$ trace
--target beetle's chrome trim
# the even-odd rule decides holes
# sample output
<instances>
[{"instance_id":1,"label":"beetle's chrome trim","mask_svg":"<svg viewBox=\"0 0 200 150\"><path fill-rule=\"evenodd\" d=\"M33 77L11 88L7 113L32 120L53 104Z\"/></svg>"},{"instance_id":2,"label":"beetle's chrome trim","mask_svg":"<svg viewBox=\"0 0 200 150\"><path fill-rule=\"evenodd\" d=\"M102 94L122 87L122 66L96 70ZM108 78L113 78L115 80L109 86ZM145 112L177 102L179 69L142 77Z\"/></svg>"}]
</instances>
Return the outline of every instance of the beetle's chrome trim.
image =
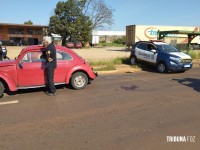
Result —
<instances>
[{"instance_id":1,"label":"beetle's chrome trim","mask_svg":"<svg viewBox=\"0 0 200 150\"><path fill-rule=\"evenodd\" d=\"M17 89L22 89L35 88L39 88L47 86L45 85L40 85L36 86L29 86L21 87L17 87ZM56 83L53 85L58 85L67 84L64 82L60 82L62 83Z\"/></svg>"}]
</instances>

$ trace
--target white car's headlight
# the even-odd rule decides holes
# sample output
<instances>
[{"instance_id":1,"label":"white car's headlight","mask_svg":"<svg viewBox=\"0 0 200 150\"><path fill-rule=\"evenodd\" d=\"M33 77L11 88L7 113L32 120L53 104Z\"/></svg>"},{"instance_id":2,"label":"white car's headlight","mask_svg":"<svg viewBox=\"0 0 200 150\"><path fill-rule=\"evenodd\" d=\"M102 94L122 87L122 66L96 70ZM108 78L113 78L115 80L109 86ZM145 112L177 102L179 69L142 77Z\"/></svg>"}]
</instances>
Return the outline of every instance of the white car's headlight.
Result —
<instances>
[{"instance_id":1,"label":"white car's headlight","mask_svg":"<svg viewBox=\"0 0 200 150\"><path fill-rule=\"evenodd\" d=\"M181 58L177 57L171 57L173 56L169 57L171 61L172 60L180 62L181 60Z\"/></svg>"}]
</instances>

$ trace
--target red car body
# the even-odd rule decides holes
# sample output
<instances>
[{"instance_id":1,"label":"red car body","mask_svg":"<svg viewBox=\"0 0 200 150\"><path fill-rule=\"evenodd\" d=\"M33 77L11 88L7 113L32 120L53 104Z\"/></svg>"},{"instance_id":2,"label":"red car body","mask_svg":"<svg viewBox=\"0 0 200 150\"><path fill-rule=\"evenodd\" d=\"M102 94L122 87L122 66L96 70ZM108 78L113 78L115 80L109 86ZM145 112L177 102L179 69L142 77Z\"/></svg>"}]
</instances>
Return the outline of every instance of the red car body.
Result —
<instances>
[{"instance_id":1,"label":"red car body","mask_svg":"<svg viewBox=\"0 0 200 150\"><path fill-rule=\"evenodd\" d=\"M82 48L82 43L80 42L75 42L74 47L75 48L79 49Z\"/></svg>"},{"instance_id":2,"label":"red car body","mask_svg":"<svg viewBox=\"0 0 200 150\"><path fill-rule=\"evenodd\" d=\"M0 96L2 96L6 87L11 91L15 91L19 89L24 89L36 87L41 87L46 85L46 70L45 72L46 64L46 60L44 56L46 53L45 47L41 46L30 46L23 49L19 55L15 60L11 60L5 61L0 62ZM57 58L57 66L55 70L54 76L54 80L55 84L67 84L71 83L73 88L78 89L83 89L90 81L95 79L97 74L93 72L93 70L87 62L73 51L65 47L60 46L56 46Z\"/></svg>"},{"instance_id":3,"label":"red car body","mask_svg":"<svg viewBox=\"0 0 200 150\"><path fill-rule=\"evenodd\" d=\"M75 46L73 42L67 42L66 45L67 48L74 48L74 46Z\"/></svg>"}]
</instances>

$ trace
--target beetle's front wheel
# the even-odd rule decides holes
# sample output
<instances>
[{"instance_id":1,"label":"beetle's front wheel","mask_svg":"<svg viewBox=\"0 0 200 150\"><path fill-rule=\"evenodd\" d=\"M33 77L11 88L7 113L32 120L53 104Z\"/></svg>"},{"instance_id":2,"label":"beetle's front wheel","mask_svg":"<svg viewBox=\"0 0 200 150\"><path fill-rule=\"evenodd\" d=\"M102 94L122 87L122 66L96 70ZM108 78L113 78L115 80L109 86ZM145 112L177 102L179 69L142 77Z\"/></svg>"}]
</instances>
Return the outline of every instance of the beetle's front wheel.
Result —
<instances>
[{"instance_id":1,"label":"beetle's front wheel","mask_svg":"<svg viewBox=\"0 0 200 150\"><path fill-rule=\"evenodd\" d=\"M81 89L85 88L86 85L87 87L88 82L88 78L86 74L82 72L77 72L73 74L71 78L70 82L73 88L78 90Z\"/></svg>"}]
</instances>

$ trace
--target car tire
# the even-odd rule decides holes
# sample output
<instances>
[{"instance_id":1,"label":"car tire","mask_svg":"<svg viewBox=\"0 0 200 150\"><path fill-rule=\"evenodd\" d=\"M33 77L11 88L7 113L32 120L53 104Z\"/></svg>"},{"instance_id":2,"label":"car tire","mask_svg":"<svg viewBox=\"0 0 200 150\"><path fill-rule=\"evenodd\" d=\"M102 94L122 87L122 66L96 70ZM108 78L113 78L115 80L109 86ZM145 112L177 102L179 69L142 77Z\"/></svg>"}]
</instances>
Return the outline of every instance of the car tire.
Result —
<instances>
[{"instance_id":1,"label":"car tire","mask_svg":"<svg viewBox=\"0 0 200 150\"><path fill-rule=\"evenodd\" d=\"M157 68L158 72L163 73L169 72L168 71L167 66L164 62L160 62L159 64L158 62Z\"/></svg>"},{"instance_id":2,"label":"car tire","mask_svg":"<svg viewBox=\"0 0 200 150\"><path fill-rule=\"evenodd\" d=\"M131 56L130 61L131 65L136 65L137 63L137 58L135 56Z\"/></svg>"},{"instance_id":3,"label":"car tire","mask_svg":"<svg viewBox=\"0 0 200 150\"><path fill-rule=\"evenodd\" d=\"M5 89L3 84L0 80L0 98L3 97L4 91Z\"/></svg>"},{"instance_id":4,"label":"car tire","mask_svg":"<svg viewBox=\"0 0 200 150\"><path fill-rule=\"evenodd\" d=\"M88 77L85 73L81 72L77 72L73 74L70 81L72 87L77 90L82 89L86 87L88 83Z\"/></svg>"}]
</instances>

